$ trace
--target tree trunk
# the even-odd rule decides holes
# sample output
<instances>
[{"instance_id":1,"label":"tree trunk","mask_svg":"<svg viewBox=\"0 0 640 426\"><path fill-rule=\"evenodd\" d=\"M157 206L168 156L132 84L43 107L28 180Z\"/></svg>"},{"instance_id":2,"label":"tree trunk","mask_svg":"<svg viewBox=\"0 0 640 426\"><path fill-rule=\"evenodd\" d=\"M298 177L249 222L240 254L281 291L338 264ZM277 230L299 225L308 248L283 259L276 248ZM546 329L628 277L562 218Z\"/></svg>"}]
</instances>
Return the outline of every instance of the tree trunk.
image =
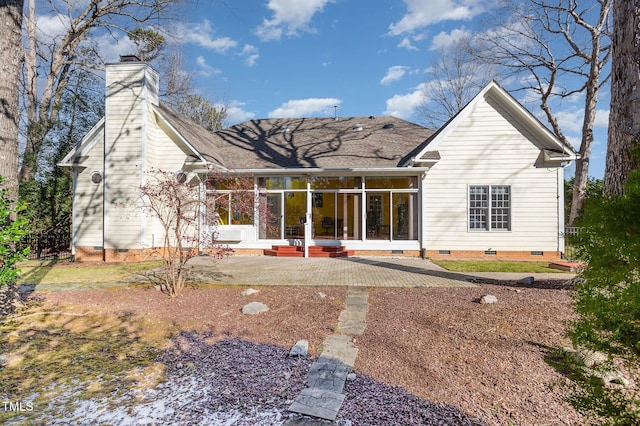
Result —
<instances>
[{"instance_id":1,"label":"tree trunk","mask_svg":"<svg viewBox=\"0 0 640 426\"><path fill-rule=\"evenodd\" d=\"M640 144L640 0L614 0L614 24L611 93L611 105L609 123L608 143L604 187L604 194L623 194L623 187L628 178L629 172L639 166L637 148Z\"/></svg>"},{"instance_id":2,"label":"tree trunk","mask_svg":"<svg viewBox=\"0 0 640 426\"><path fill-rule=\"evenodd\" d=\"M19 82L20 66L23 56L21 36L23 0L0 0L0 174L7 179L5 186L11 190L14 197L17 197L18 182L17 178L18 164L18 135L19 113Z\"/></svg>"},{"instance_id":3,"label":"tree trunk","mask_svg":"<svg viewBox=\"0 0 640 426\"><path fill-rule=\"evenodd\" d=\"M35 4L35 0L28 0L28 13L25 17L27 30L28 46L25 57L25 72L27 80L25 84L27 96L26 108L28 125L27 129L26 146L24 152L22 163L19 173L19 182L27 181L34 178L37 168L37 160L34 145L34 140L38 138L37 131L38 127L37 122L38 115L37 108L38 103L37 82L37 42Z\"/></svg>"}]
</instances>

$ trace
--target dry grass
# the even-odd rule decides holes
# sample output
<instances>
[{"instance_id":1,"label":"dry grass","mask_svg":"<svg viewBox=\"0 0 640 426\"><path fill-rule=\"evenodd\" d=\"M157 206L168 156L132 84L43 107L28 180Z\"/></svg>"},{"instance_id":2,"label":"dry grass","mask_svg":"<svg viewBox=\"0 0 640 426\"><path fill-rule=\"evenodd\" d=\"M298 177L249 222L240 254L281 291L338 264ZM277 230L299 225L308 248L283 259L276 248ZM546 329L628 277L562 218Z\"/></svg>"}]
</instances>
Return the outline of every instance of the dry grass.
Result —
<instances>
[{"instance_id":1,"label":"dry grass","mask_svg":"<svg viewBox=\"0 0 640 426\"><path fill-rule=\"evenodd\" d=\"M161 261L152 261L133 263L78 263L47 261L27 261L19 264L18 268L22 271L18 279L18 284L36 284L43 283L56 284L79 283L107 283L120 281L137 274L141 274L152 269L157 268L161 266Z\"/></svg>"}]
</instances>

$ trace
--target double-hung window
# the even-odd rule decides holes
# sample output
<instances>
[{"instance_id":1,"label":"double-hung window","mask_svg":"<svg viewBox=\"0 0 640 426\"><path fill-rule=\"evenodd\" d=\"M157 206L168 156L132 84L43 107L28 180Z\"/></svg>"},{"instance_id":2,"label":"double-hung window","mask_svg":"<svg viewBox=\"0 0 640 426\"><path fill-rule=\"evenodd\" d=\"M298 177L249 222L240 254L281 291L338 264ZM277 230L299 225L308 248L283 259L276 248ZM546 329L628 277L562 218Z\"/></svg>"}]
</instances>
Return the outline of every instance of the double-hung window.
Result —
<instances>
[{"instance_id":1,"label":"double-hung window","mask_svg":"<svg viewBox=\"0 0 640 426\"><path fill-rule=\"evenodd\" d=\"M469 186L469 230L498 230L509 231L511 228L511 195L510 186L500 185L485 185L481 186Z\"/></svg>"}]
</instances>

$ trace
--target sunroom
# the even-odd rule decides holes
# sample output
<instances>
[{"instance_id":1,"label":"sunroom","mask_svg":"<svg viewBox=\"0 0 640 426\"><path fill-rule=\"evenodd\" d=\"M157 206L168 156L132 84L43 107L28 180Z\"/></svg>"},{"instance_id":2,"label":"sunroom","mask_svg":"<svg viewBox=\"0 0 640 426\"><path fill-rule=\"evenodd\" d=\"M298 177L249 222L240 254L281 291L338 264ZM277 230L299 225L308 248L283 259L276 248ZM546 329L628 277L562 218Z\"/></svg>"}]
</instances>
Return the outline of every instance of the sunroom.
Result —
<instances>
[{"instance_id":1,"label":"sunroom","mask_svg":"<svg viewBox=\"0 0 640 426\"><path fill-rule=\"evenodd\" d=\"M356 170L334 172L303 170L286 175L272 173L255 176L253 193L260 197L259 203L266 203L267 220L256 211L252 216L242 212L237 207L237 192L221 187L208 189L208 194L217 196L216 213L218 242L240 249L245 247L264 248L280 245L305 247L312 246L340 246L350 250L371 250L419 251L420 203L420 187L425 168L409 168L402 170L380 170L366 173Z\"/></svg>"}]
</instances>

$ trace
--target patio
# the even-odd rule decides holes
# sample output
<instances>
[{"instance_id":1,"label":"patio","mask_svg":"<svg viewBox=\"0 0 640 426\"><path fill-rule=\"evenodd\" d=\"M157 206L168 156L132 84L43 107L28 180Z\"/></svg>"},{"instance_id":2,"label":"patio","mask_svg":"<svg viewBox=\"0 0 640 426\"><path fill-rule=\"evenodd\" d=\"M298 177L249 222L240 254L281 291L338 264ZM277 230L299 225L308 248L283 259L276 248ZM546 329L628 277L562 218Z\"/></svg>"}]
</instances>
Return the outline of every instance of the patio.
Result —
<instances>
[{"instance_id":1,"label":"patio","mask_svg":"<svg viewBox=\"0 0 640 426\"><path fill-rule=\"evenodd\" d=\"M518 280L532 275L536 280L547 279L571 279L573 274L478 273L468 274L450 272L426 260L418 258L369 257L329 258L283 258L264 256L244 256L236 255L222 260L215 260L207 256L193 258L189 263L192 267L190 280L201 283L247 285L321 286L409 287L474 287L473 281L482 278L502 280Z\"/></svg>"}]
</instances>

